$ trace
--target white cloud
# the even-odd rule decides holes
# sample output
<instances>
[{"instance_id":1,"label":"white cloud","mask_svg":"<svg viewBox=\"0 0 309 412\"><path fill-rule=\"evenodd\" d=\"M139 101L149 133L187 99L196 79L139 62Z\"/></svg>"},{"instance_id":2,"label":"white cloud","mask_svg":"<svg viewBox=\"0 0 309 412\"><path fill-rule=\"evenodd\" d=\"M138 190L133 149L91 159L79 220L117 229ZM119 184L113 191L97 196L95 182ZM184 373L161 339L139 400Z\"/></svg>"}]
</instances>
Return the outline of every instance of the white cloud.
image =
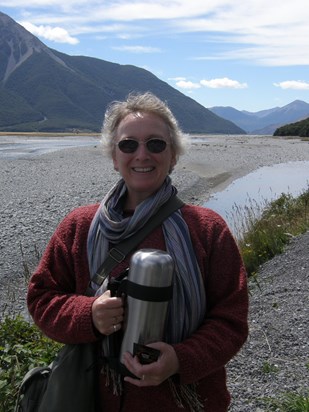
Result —
<instances>
[{"instance_id":1,"label":"white cloud","mask_svg":"<svg viewBox=\"0 0 309 412\"><path fill-rule=\"evenodd\" d=\"M37 27L50 28L49 39L76 44L77 40L73 35L108 32L113 33L117 36L147 35L166 36L180 35L188 33L197 33L195 39L199 36L202 42L220 44L220 53L214 51L197 57L204 59L227 60L244 60L268 66L309 65L309 8L304 5L305 0L285 0L269 2L269 0L250 0L249 4L241 0L191 0L174 0L170 3L163 0L65 0L0 0L0 6L14 8L23 18ZM57 34L57 30L66 31L61 33Z\"/></svg>"},{"instance_id":2,"label":"white cloud","mask_svg":"<svg viewBox=\"0 0 309 412\"><path fill-rule=\"evenodd\" d=\"M274 83L274 86L284 89L304 90L309 90L309 82L307 82L299 80L292 80L290 81L285 81L277 83Z\"/></svg>"},{"instance_id":3,"label":"white cloud","mask_svg":"<svg viewBox=\"0 0 309 412\"><path fill-rule=\"evenodd\" d=\"M33 35L41 37L51 41L62 43L66 43L74 45L79 43L78 39L71 36L69 34L65 29L59 27L43 26L44 25L39 26L35 26L34 24L27 22L21 22L20 24L27 30L33 34Z\"/></svg>"},{"instance_id":4,"label":"white cloud","mask_svg":"<svg viewBox=\"0 0 309 412\"><path fill-rule=\"evenodd\" d=\"M182 80L178 80L176 83L176 85L178 88L191 90L200 88L202 86L198 83L194 83L190 81L187 81L183 79Z\"/></svg>"},{"instance_id":5,"label":"white cloud","mask_svg":"<svg viewBox=\"0 0 309 412\"><path fill-rule=\"evenodd\" d=\"M283 46L268 45L244 48L234 48L232 47L224 52L220 53L215 53L209 56L196 57L192 60L223 60L246 61L252 64L253 63L263 66L286 66L309 65L309 44L299 47L294 44L288 44L288 42ZM306 48L308 48L308 53L305 53ZM309 37L309 31L308 33L308 39Z\"/></svg>"},{"instance_id":6,"label":"white cloud","mask_svg":"<svg viewBox=\"0 0 309 412\"><path fill-rule=\"evenodd\" d=\"M176 77L168 78L168 80L177 82L178 81L185 81L186 79L185 77L180 76Z\"/></svg>"},{"instance_id":7,"label":"white cloud","mask_svg":"<svg viewBox=\"0 0 309 412\"><path fill-rule=\"evenodd\" d=\"M209 80L202 80L200 81L201 85L202 85L208 88L217 89L221 88L228 89L243 89L248 88L248 87L247 83L241 83L235 80L230 79L226 77L222 78L218 78Z\"/></svg>"},{"instance_id":8,"label":"white cloud","mask_svg":"<svg viewBox=\"0 0 309 412\"><path fill-rule=\"evenodd\" d=\"M227 78L227 77L208 80L201 80L198 82L193 82L188 80L184 77L178 77L174 78L170 78L169 80L175 81L176 86L181 89L192 90L196 89L200 89L202 86L213 89L243 89L248 88L247 83L241 83L238 81Z\"/></svg>"},{"instance_id":9,"label":"white cloud","mask_svg":"<svg viewBox=\"0 0 309 412\"><path fill-rule=\"evenodd\" d=\"M140 46L136 45L138 46L125 46L113 47L114 50L116 50L128 52L133 53L160 53L161 51L161 49L153 47L144 46Z\"/></svg>"}]
</instances>

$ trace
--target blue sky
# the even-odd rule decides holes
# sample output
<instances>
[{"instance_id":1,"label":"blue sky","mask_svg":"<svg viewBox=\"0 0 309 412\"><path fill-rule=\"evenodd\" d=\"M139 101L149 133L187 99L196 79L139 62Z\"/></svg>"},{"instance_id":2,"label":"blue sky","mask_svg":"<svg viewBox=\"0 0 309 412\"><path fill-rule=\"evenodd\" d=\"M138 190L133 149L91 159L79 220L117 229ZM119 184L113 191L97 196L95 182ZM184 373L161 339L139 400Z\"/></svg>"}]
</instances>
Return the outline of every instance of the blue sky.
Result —
<instances>
[{"instance_id":1,"label":"blue sky","mask_svg":"<svg viewBox=\"0 0 309 412\"><path fill-rule=\"evenodd\" d=\"M0 9L31 32L49 47L71 55L89 56L121 64L130 64L147 69L159 78L197 101L207 108L215 106L232 106L239 110L257 111L285 105L297 99L309 102L309 8L306 0L169 0L27 0L0 0Z\"/></svg>"}]
</instances>

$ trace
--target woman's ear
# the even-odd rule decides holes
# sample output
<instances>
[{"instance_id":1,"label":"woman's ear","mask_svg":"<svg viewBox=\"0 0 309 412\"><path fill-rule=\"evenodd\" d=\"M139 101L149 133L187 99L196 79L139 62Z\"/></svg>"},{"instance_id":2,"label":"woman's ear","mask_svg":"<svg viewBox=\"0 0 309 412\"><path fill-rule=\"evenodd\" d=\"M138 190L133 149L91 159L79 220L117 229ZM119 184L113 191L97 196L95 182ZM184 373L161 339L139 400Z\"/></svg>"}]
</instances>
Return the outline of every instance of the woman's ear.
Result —
<instances>
[{"instance_id":1,"label":"woman's ear","mask_svg":"<svg viewBox=\"0 0 309 412\"><path fill-rule=\"evenodd\" d=\"M174 154L172 154L170 166L169 173L171 173L176 165L177 163L177 156Z\"/></svg>"},{"instance_id":2,"label":"woman's ear","mask_svg":"<svg viewBox=\"0 0 309 412\"><path fill-rule=\"evenodd\" d=\"M117 160L116 160L115 156L112 157L114 168L114 170L119 171L118 164Z\"/></svg>"}]
</instances>

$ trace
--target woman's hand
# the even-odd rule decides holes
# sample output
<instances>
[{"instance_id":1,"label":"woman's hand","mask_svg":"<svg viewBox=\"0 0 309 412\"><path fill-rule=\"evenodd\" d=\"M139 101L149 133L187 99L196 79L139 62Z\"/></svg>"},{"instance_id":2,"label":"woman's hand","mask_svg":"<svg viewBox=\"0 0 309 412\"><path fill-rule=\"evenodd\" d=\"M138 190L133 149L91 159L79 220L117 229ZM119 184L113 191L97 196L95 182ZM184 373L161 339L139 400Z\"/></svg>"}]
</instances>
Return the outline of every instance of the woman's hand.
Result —
<instances>
[{"instance_id":1,"label":"woman's hand","mask_svg":"<svg viewBox=\"0 0 309 412\"><path fill-rule=\"evenodd\" d=\"M109 335L121 329L123 318L124 313L123 302L121 298L117 297L111 297L109 290L105 292L94 301L92 307L92 317L93 323L95 327L100 333L105 335Z\"/></svg>"},{"instance_id":2,"label":"woman's hand","mask_svg":"<svg viewBox=\"0 0 309 412\"><path fill-rule=\"evenodd\" d=\"M137 379L129 377L125 377L124 380L140 387L149 386L157 386L174 374L178 373L179 367L179 362L174 348L170 345L163 342L157 342L146 346L148 346L157 349L161 352L157 361L143 366L139 361L137 356L133 357L129 352L125 353L122 360L127 369L137 377Z\"/></svg>"}]
</instances>

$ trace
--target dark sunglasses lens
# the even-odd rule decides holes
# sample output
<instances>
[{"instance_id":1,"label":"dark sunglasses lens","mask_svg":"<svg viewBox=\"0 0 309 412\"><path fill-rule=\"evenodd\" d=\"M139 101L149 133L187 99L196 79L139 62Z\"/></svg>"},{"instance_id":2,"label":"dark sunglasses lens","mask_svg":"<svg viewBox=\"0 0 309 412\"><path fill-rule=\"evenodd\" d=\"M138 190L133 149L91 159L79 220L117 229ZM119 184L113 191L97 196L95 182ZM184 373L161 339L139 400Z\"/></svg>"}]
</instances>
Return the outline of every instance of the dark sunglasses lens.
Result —
<instances>
[{"instance_id":1,"label":"dark sunglasses lens","mask_svg":"<svg viewBox=\"0 0 309 412\"><path fill-rule=\"evenodd\" d=\"M118 143L118 146L121 151L125 153L132 153L136 151L138 147L139 143L137 141L129 139L125 140L123 140Z\"/></svg>"},{"instance_id":2,"label":"dark sunglasses lens","mask_svg":"<svg viewBox=\"0 0 309 412\"><path fill-rule=\"evenodd\" d=\"M152 139L148 141L147 140L146 146L147 144L147 149L152 153L160 153L164 151L166 147L167 143L163 140L159 139Z\"/></svg>"},{"instance_id":3,"label":"dark sunglasses lens","mask_svg":"<svg viewBox=\"0 0 309 412\"><path fill-rule=\"evenodd\" d=\"M164 151L167 145L166 141L159 139L152 139L146 142L147 151L148 150L152 153L160 153ZM137 149L139 145L139 142L135 140L131 139L124 139L118 143L118 146L121 151L125 153L134 153Z\"/></svg>"}]
</instances>

